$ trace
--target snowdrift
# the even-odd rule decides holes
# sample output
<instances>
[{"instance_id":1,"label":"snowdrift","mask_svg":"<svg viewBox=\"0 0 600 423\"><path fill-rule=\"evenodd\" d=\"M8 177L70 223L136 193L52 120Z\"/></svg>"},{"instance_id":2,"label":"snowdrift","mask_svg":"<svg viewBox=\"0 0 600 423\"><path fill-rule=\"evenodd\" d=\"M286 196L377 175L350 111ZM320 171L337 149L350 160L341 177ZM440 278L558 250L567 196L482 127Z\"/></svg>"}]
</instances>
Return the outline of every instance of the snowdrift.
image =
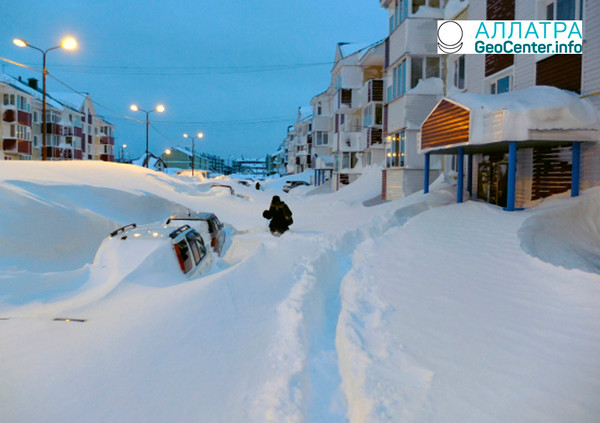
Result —
<instances>
[{"instance_id":1,"label":"snowdrift","mask_svg":"<svg viewBox=\"0 0 600 423\"><path fill-rule=\"evenodd\" d=\"M262 190L237 184L234 189L245 198L213 192L208 181L164 175L129 165L68 162L20 162L0 165L0 215L7 223L0 231L0 374L0 416L9 422L190 422L386 422L433 423L539 421L547 423L596 422L600 411L600 278L597 256L600 190L590 190L578 199L554 199L526 212L507 213L494 206L475 202L455 204L455 188L438 179L429 195L418 193L394 202L377 202L380 168L367 169L359 180L336 193L281 192L282 180L265 183ZM125 223L161 221L176 207L215 212L227 226L231 239L209 273L190 280L157 261L152 252L95 251L109 232ZM293 210L295 225L280 238L271 237L261 213L278 194Z\"/></svg>"}]
</instances>

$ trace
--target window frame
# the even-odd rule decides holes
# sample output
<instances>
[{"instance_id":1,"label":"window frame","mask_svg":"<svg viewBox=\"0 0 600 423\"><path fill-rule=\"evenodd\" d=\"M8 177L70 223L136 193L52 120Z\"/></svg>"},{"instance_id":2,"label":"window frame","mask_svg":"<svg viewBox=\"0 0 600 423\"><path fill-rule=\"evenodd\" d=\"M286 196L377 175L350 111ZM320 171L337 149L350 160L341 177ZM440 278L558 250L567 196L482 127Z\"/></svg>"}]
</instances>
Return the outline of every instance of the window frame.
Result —
<instances>
[{"instance_id":1,"label":"window frame","mask_svg":"<svg viewBox=\"0 0 600 423\"><path fill-rule=\"evenodd\" d=\"M507 73L500 75L496 76L488 81L488 87L489 93L493 95L500 94L513 91L513 77L512 73ZM498 90L500 81L507 79L508 77L508 90L500 92Z\"/></svg>"},{"instance_id":2,"label":"window frame","mask_svg":"<svg viewBox=\"0 0 600 423\"><path fill-rule=\"evenodd\" d=\"M460 55L454 62L454 73L453 80L455 88L462 90L464 90L466 86L466 55ZM460 77L462 73L462 78Z\"/></svg>"}]
</instances>

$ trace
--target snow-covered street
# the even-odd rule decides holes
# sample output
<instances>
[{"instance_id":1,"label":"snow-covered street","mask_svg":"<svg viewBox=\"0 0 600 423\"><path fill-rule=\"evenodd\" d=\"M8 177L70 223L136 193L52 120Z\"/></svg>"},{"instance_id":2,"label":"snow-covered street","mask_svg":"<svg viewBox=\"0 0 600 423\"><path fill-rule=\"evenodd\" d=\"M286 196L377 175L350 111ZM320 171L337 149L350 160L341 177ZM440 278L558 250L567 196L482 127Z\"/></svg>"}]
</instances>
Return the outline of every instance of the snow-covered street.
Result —
<instances>
[{"instance_id":1,"label":"snow-covered street","mask_svg":"<svg viewBox=\"0 0 600 423\"><path fill-rule=\"evenodd\" d=\"M224 179L243 197L210 188L210 182L169 176L130 165L94 162L6 162L0 169L0 240L0 422L406 422L413 423L516 422L598 422L600 406L600 189L590 189L578 198L552 199L533 209L511 213L476 201L456 205L454 187L438 179L427 196L420 193L388 203L376 201L381 189L380 168L369 168L359 180L336 193L314 193L309 186L282 193L283 180L266 180L262 191ZM213 212L227 225L228 245L208 273L191 279L157 261L147 259L142 252L131 261L112 260L110 254L95 254L108 233L124 224L161 222L177 207ZM281 196L295 214L291 231L278 238L271 235L261 214L275 194ZM85 319L66 323L55 318Z\"/></svg>"}]
</instances>

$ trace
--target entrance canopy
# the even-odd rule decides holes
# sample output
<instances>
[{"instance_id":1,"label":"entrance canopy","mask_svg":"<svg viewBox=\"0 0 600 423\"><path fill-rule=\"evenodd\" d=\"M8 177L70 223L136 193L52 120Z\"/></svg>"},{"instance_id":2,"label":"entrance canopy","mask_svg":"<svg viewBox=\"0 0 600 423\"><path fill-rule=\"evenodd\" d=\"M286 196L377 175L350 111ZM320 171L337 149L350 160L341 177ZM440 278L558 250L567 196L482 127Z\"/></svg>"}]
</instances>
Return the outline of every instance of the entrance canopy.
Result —
<instances>
[{"instance_id":1,"label":"entrance canopy","mask_svg":"<svg viewBox=\"0 0 600 423\"><path fill-rule=\"evenodd\" d=\"M503 143L507 141L534 144L552 142L563 142L600 141L600 113L588 100L581 99L577 95L554 87L544 86L536 86L525 89L496 95L472 94L459 94L441 100L427 117L421 127L419 149L420 153L447 154L456 152L458 148L469 147L468 150L487 149L498 143Z\"/></svg>"}]
</instances>

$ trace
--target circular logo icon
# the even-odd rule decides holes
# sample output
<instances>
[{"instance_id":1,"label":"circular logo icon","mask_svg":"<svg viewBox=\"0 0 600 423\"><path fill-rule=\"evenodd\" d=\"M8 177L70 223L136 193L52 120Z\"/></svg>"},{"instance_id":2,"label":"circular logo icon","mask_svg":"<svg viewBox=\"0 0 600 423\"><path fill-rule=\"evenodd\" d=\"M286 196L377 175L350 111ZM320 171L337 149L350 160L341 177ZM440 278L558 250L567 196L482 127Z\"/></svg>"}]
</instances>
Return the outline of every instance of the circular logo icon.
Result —
<instances>
[{"instance_id":1,"label":"circular logo icon","mask_svg":"<svg viewBox=\"0 0 600 423\"><path fill-rule=\"evenodd\" d=\"M463 45L462 41L463 35L462 27L456 21L446 21L439 26L437 33L439 49L445 53L451 54L459 52Z\"/></svg>"}]
</instances>

